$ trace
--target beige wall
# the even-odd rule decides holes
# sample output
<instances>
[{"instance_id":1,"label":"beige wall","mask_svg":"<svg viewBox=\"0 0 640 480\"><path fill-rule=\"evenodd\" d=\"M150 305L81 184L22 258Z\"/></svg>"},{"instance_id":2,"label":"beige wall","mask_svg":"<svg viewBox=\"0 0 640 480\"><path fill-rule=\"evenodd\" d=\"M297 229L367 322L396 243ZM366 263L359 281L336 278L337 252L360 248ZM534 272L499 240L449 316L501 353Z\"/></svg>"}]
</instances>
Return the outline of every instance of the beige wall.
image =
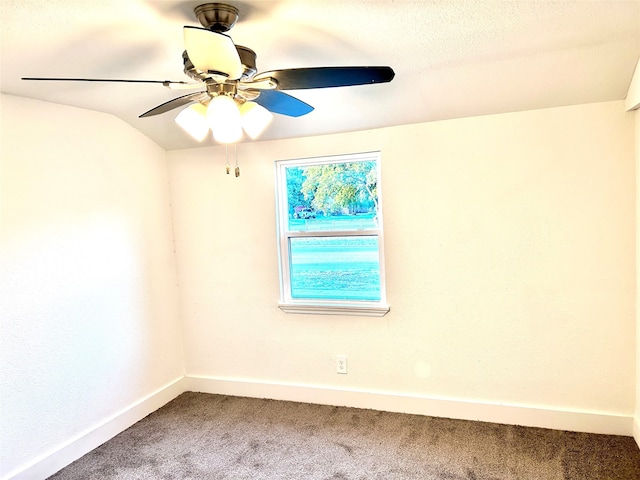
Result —
<instances>
[{"instance_id":1,"label":"beige wall","mask_svg":"<svg viewBox=\"0 0 640 480\"><path fill-rule=\"evenodd\" d=\"M636 199L636 214L635 221L636 245L635 258L636 274L635 278L636 286L636 330L635 334L636 342L636 382L635 396L636 400L633 433L637 443L640 447L640 310L638 302L640 296L640 195L637 188L640 186L640 110L636 110L640 107L640 60L638 60L625 100L625 109L629 112L628 115L633 116L635 123L635 173L636 185L635 189Z\"/></svg>"},{"instance_id":2,"label":"beige wall","mask_svg":"<svg viewBox=\"0 0 640 480\"><path fill-rule=\"evenodd\" d=\"M640 298L640 194L637 187L640 186L640 111L633 112L633 114L635 122L635 147L636 169L635 173L636 183L636 255L635 259L636 271L636 330L635 334L636 342L636 381L635 397L634 438L640 447L640 306L639 302Z\"/></svg>"},{"instance_id":3,"label":"beige wall","mask_svg":"<svg viewBox=\"0 0 640 480\"><path fill-rule=\"evenodd\" d=\"M224 174L224 150L208 148L169 152L174 218L188 375L242 383L296 385L325 388L332 392L323 400L341 403L341 391L350 389L601 414L631 418L634 410L634 251L634 123L620 102L605 103L405 126L356 133L241 145L237 149L243 175L238 179ZM375 150L382 151L382 184L388 300L392 311L383 318L295 315L278 311L278 275L275 234L273 161L282 159ZM336 375L334 357L338 352L349 355L349 375Z\"/></svg>"},{"instance_id":4,"label":"beige wall","mask_svg":"<svg viewBox=\"0 0 640 480\"><path fill-rule=\"evenodd\" d=\"M427 406L422 412L458 416L470 413L445 408L435 413L428 399L461 400L482 409L482 405L513 405L547 410L553 418L576 411L576 430L589 414L606 424L618 417L625 423L640 410L636 367L635 306L634 120L621 101L407 126L339 135L241 145L238 150L242 176L224 175L224 151L216 147L167 152L112 116L2 94L1 153L1 235L0 336L2 428L1 476L17 468L30 479L29 464L51 473L96 441L103 441L143 415L145 409L168 398L157 393L198 386L197 379L236 383L247 395L267 396L283 386L281 397L342 404L352 391L387 395L388 403L370 406L401 410L402 395ZM279 311L273 187L275 160L381 149L388 297L392 312L382 318L292 315ZM335 353L348 354L349 375L335 374ZM499 410L492 421L522 421L519 408L512 419Z\"/></svg>"},{"instance_id":5,"label":"beige wall","mask_svg":"<svg viewBox=\"0 0 640 480\"><path fill-rule=\"evenodd\" d=\"M33 461L40 464L38 472L25 473L22 478L42 478L84 452L77 450L53 457L72 440L91 433L110 419L183 375L181 345L165 151L125 123L109 115L2 94L1 151L1 197L0 342L1 372L0 383L1 477L14 470L25 471Z\"/></svg>"}]
</instances>

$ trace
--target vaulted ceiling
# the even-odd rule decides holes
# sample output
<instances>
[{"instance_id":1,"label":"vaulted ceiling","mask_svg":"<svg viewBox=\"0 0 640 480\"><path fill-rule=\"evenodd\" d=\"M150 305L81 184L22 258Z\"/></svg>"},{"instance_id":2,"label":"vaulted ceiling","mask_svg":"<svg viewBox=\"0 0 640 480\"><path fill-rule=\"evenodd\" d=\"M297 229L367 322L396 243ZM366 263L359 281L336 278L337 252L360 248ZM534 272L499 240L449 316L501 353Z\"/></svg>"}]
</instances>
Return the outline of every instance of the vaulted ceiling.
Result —
<instances>
[{"instance_id":1,"label":"vaulted ceiling","mask_svg":"<svg viewBox=\"0 0 640 480\"><path fill-rule=\"evenodd\" d=\"M229 33L236 44L247 46L257 53L257 71L302 67L357 65L389 65L397 73L392 83L324 89L286 92L316 107L312 113L296 118L278 115L262 139L290 138L487 114L624 99L640 54L640 1L442 0L227 0L241 11L239 20ZM137 118L141 113L184 93L153 84L21 81L23 76L142 79L191 81L182 73L183 25L200 26L192 10L205 1L101 0L1 0L0 5L1 57L1 92L109 113L126 121L168 150L216 144L210 137L199 144L173 123L178 110L147 118Z\"/></svg>"}]
</instances>

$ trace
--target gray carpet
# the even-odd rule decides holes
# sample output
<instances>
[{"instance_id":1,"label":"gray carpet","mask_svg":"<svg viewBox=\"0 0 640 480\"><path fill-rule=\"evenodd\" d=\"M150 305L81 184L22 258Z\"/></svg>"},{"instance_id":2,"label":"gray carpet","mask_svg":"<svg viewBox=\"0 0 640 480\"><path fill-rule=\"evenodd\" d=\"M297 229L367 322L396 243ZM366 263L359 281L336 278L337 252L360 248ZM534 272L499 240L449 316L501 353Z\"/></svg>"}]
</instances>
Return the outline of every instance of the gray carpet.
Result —
<instances>
[{"instance_id":1,"label":"gray carpet","mask_svg":"<svg viewBox=\"0 0 640 480\"><path fill-rule=\"evenodd\" d=\"M587 434L349 408L195 393L185 393L114 438L54 475L50 479L208 479L223 480L264 479L371 480L375 479L474 480L516 479L521 480L640 480L640 451L632 437Z\"/></svg>"}]
</instances>

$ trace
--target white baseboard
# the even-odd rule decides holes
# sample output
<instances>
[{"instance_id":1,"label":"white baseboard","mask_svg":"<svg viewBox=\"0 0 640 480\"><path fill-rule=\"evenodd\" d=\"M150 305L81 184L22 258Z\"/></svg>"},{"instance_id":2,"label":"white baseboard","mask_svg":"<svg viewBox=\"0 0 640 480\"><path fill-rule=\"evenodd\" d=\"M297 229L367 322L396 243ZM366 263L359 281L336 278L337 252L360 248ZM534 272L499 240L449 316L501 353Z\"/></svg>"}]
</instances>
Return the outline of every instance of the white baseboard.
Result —
<instances>
[{"instance_id":1,"label":"white baseboard","mask_svg":"<svg viewBox=\"0 0 640 480\"><path fill-rule=\"evenodd\" d=\"M582 432L629 436L635 435L633 417L603 412L576 411L525 405L513 405L479 402L467 400L444 398L380 391L370 391L319 386L264 382L245 379L193 376L188 376L185 380L186 390L198 392L292 401L341 406L469 420Z\"/></svg>"},{"instance_id":2,"label":"white baseboard","mask_svg":"<svg viewBox=\"0 0 640 480\"><path fill-rule=\"evenodd\" d=\"M175 380L66 442L24 466L7 474L0 480L23 480L44 479L81 457L186 391L303 402L433 416L592 433L633 436L640 447L640 422L638 418L610 413L563 410L523 405L508 405L380 391L370 391L322 386L269 382L246 379L194 376L187 376Z\"/></svg>"},{"instance_id":3,"label":"white baseboard","mask_svg":"<svg viewBox=\"0 0 640 480\"><path fill-rule=\"evenodd\" d=\"M182 376L106 419L101 423L90 428L49 452L37 458L27 465L7 474L2 480L24 480L45 479L128 428L135 423L172 400L185 391L185 380Z\"/></svg>"}]
</instances>

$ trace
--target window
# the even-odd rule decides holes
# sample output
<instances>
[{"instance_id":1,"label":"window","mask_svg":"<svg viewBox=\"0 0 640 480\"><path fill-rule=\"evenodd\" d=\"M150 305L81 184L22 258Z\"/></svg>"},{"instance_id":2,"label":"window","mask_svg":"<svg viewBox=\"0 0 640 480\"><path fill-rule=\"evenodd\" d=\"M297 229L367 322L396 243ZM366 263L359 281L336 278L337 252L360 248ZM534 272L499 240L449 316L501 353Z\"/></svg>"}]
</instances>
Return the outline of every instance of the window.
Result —
<instances>
[{"instance_id":1,"label":"window","mask_svg":"<svg viewBox=\"0 0 640 480\"><path fill-rule=\"evenodd\" d=\"M277 211L281 289L280 308L289 313L347 314L381 316L388 312L389 308L386 304L384 276L382 218L380 198L379 152L362 154L280 161L276 163Z\"/></svg>"}]
</instances>

